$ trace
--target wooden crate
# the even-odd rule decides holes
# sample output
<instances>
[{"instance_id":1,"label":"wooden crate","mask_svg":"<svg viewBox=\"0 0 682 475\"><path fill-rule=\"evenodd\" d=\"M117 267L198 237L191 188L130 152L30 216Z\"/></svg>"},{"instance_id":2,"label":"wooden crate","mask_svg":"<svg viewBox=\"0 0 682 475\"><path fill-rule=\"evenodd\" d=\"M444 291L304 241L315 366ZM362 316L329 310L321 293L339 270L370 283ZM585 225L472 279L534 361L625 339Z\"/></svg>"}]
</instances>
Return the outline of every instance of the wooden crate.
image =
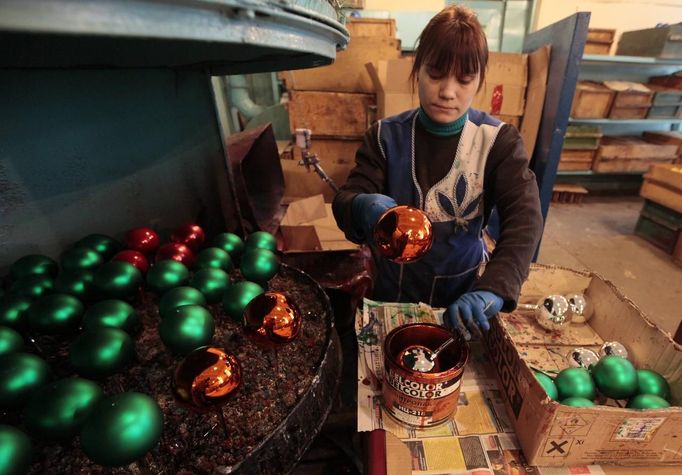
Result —
<instances>
[{"instance_id":1,"label":"wooden crate","mask_svg":"<svg viewBox=\"0 0 682 475\"><path fill-rule=\"evenodd\" d=\"M585 150L596 150L598 147L602 136L603 136L601 128L597 126L581 126L569 125L566 132L563 147L564 149Z\"/></svg>"},{"instance_id":2,"label":"wooden crate","mask_svg":"<svg viewBox=\"0 0 682 475\"><path fill-rule=\"evenodd\" d=\"M588 31L587 39L584 50L584 54L609 54L613 40L614 40L616 29L596 29L590 28Z\"/></svg>"},{"instance_id":3,"label":"wooden crate","mask_svg":"<svg viewBox=\"0 0 682 475\"><path fill-rule=\"evenodd\" d=\"M342 0L340 3L341 7L346 8L360 9L364 9L365 7L365 0Z\"/></svg>"},{"instance_id":4,"label":"wooden crate","mask_svg":"<svg viewBox=\"0 0 682 475\"><path fill-rule=\"evenodd\" d=\"M655 84L666 87L676 89L682 89L682 74L676 73L677 74L662 76L655 76L649 78L649 83Z\"/></svg>"},{"instance_id":5,"label":"wooden crate","mask_svg":"<svg viewBox=\"0 0 682 475\"><path fill-rule=\"evenodd\" d=\"M380 36L393 38L396 37L396 24L395 19L355 18L350 18L345 25L349 32L351 37L351 42L358 37L373 37Z\"/></svg>"},{"instance_id":6,"label":"wooden crate","mask_svg":"<svg viewBox=\"0 0 682 475\"><path fill-rule=\"evenodd\" d=\"M648 111L647 118L670 118L668 119L682 118L682 105L660 105L656 106L651 106Z\"/></svg>"},{"instance_id":7,"label":"wooden crate","mask_svg":"<svg viewBox=\"0 0 682 475\"><path fill-rule=\"evenodd\" d=\"M674 165L659 165L651 166L644 176L644 180L640 191L640 195L650 200L677 212L682 214L682 166Z\"/></svg>"},{"instance_id":8,"label":"wooden crate","mask_svg":"<svg viewBox=\"0 0 682 475\"><path fill-rule=\"evenodd\" d=\"M606 43L592 42L588 41L585 45L584 50L584 54L595 54L608 55L610 51L611 47L611 43Z\"/></svg>"},{"instance_id":9,"label":"wooden crate","mask_svg":"<svg viewBox=\"0 0 682 475\"><path fill-rule=\"evenodd\" d=\"M635 229L635 234L654 244L670 254L673 254L680 236L680 230L682 227L682 214L668 208L657 203L647 199L641 211L640 216Z\"/></svg>"},{"instance_id":10,"label":"wooden crate","mask_svg":"<svg viewBox=\"0 0 682 475\"><path fill-rule=\"evenodd\" d=\"M641 119L646 118L649 112L649 106L645 106L643 107L612 107L609 113L609 119Z\"/></svg>"},{"instance_id":11,"label":"wooden crate","mask_svg":"<svg viewBox=\"0 0 682 475\"><path fill-rule=\"evenodd\" d=\"M681 231L678 235L678 239L677 240L676 245L673 251L673 261L677 264L681 266L682 266L682 233ZM680 324L680 328L682 328L682 321Z\"/></svg>"},{"instance_id":12,"label":"wooden crate","mask_svg":"<svg viewBox=\"0 0 682 475\"><path fill-rule=\"evenodd\" d=\"M678 131L658 132L653 132L647 131L642 134L645 141L652 143L661 144L676 145L678 148L677 163L682 163L682 132Z\"/></svg>"},{"instance_id":13,"label":"wooden crate","mask_svg":"<svg viewBox=\"0 0 682 475\"><path fill-rule=\"evenodd\" d=\"M642 56L672 59L682 59L682 25L670 25L666 26L626 32L621 34L616 53L617 55L636 56Z\"/></svg>"},{"instance_id":14,"label":"wooden crate","mask_svg":"<svg viewBox=\"0 0 682 475\"><path fill-rule=\"evenodd\" d=\"M600 83L591 81L578 81L571 110L571 117L576 118L604 118L608 117L615 94L615 92Z\"/></svg>"},{"instance_id":15,"label":"wooden crate","mask_svg":"<svg viewBox=\"0 0 682 475\"><path fill-rule=\"evenodd\" d=\"M578 170L591 170L596 152L596 150L583 150L563 149L560 156L559 166L558 169L562 171L567 170L573 171Z\"/></svg>"},{"instance_id":16,"label":"wooden crate","mask_svg":"<svg viewBox=\"0 0 682 475\"><path fill-rule=\"evenodd\" d=\"M652 83L647 83L645 86L654 92L652 104L656 106L661 105L682 105L682 91L677 89L671 88Z\"/></svg>"},{"instance_id":17,"label":"wooden crate","mask_svg":"<svg viewBox=\"0 0 682 475\"><path fill-rule=\"evenodd\" d=\"M311 129L313 136L319 138L353 139L362 137L373 120L373 111L376 105L376 99L374 94L362 94L331 92L301 91L290 91L290 100L288 104L288 109L291 132L294 133L296 128L306 128Z\"/></svg>"},{"instance_id":18,"label":"wooden crate","mask_svg":"<svg viewBox=\"0 0 682 475\"><path fill-rule=\"evenodd\" d=\"M649 107L652 103L654 92L647 88L644 84L635 82L623 81L604 81L604 85L616 93L611 107L625 108L630 107Z\"/></svg>"},{"instance_id":19,"label":"wooden crate","mask_svg":"<svg viewBox=\"0 0 682 475\"><path fill-rule=\"evenodd\" d=\"M649 143L638 137L614 137L604 136L602 140L592 168L596 172L646 172L651 165L659 163L671 163L676 158L677 150L674 145L661 145Z\"/></svg>"}]
</instances>

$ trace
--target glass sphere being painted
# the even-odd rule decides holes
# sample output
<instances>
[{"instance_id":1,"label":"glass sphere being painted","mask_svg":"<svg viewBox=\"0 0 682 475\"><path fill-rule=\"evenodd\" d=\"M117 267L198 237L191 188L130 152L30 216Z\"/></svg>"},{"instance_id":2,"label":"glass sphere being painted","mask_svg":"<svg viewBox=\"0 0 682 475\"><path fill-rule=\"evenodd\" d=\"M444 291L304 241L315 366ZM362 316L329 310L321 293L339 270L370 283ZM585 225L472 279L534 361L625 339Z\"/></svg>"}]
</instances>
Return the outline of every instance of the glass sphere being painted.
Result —
<instances>
[{"instance_id":1,"label":"glass sphere being painted","mask_svg":"<svg viewBox=\"0 0 682 475\"><path fill-rule=\"evenodd\" d=\"M386 258L397 263L408 263L418 260L430 250L433 240L433 234L432 223L423 211L417 208L403 205L388 209L379 219L374 228L374 239L379 253Z\"/></svg>"}]
</instances>

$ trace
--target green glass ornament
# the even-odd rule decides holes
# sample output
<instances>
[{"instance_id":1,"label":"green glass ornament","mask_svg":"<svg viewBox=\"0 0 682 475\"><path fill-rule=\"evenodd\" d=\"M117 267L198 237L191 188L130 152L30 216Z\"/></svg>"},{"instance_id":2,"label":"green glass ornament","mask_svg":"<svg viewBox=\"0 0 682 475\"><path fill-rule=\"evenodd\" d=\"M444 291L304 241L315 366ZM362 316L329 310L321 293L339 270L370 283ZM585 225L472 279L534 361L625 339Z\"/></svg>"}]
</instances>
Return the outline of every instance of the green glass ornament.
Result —
<instances>
[{"instance_id":1,"label":"green glass ornament","mask_svg":"<svg viewBox=\"0 0 682 475\"><path fill-rule=\"evenodd\" d=\"M32 447L29 437L21 431L10 425L0 425L0 474L5 475L19 475L27 473L31 462L32 452Z\"/></svg>"},{"instance_id":2,"label":"green glass ornament","mask_svg":"<svg viewBox=\"0 0 682 475\"><path fill-rule=\"evenodd\" d=\"M659 396L652 394L638 394L629 400L626 407L634 409L657 409L670 407L669 402Z\"/></svg>"},{"instance_id":3,"label":"green glass ornament","mask_svg":"<svg viewBox=\"0 0 682 475\"><path fill-rule=\"evenodd\" d=\"M185 286L174 288L163 294L163 295L159 301L159 311L161 318L164 318L175 310L176 308L187 305L197 305L201 306L206 304L206 300L204 296L200 291L193 287Z\"/></svg>"},{"instance_id":4,"label":"green glass ornament","mask_svg":"<svg viewBox=\"0 0 682 475\"><path fill-rule=\"evenodd\" d=\"M138 314L131 305L124 301L116 299L110 299L95 303L86 311L83 320L84 328L88 330L101 327L117 328L131 334L135 333L141 323Z\"/></svg>"},{"instance_id":5,"label":"green glass ornament","mask_svg":"<svg viewBox=\"0 0 682 475\"><path fill-rule=\"evenodd\" d=\"M538 372L534 372L535 377L541 385L551 400L558 400L558 391L555 384L553 379L543 373Z\"/></svg>"},{"instance_id":6,"label":"green glass ornament","mask_svg":"<svg viewBox=\"0 0 682 475\"><path fill-rule=\"evenodd\" d=\"M69 294L82 300L87 300L92 296L94 273L87 270L79 270L75 271L66 271L59 274L54 281L54 291L57 293Z\"/></svg>"},{"instance_id":7,"label":"green glass ornament","mask_svg":"<svg viewBox=\"0 0 682 475\"><path fill-rule=\"evenodd\" d=\"M47 274L34 274L30 275L24 276L16 280L10 287L10 292L17 295L22 295L34 299L41 297L51 292L54 286L54 278Z\"/></svg>"},{"instance_id":8,"label":"green glass ornament","mask_svg":"<svg viewBox=\"0 0 682 475\"><path fill-rule=\"evenodd\" d=\"M87 456L96 463L105 466L120 466L127 465L142 457L157 445L161 437L163 426L163 415L157 403L149 395L133 392L127 392L107 397L99 401L85 421L80 434L81 447Z\"/></svg>"},{"instance_id":9,"label":"green glass ornament","mask_svg":"<svg viewBox=\"0 0 682 475\"><path fill-rule=\"evenodd\" d=\"M94 270L103 263L103 259L101 255L94 250L87 247L74 247L64 252L61 258L61 268L67 271L90 270Z\"/></svg>"},{"instance_id":10,"label":"green glass ornament","mask_svg":"<svg viewBox=\"0 0 682 475\"><path fill-rule=\"evenodd\" d=\"M209 311L203 307L198 305L186 305L175 309L166 316L159 324L159 334L165 346L173 352L179 354L184 355L201 346L209 345L213 337L215 327L213 318Z\"/></svg>"},{"instance_id":11,"label":"green glass ornament","mask_svg":"<svg viewBox=\"0 0 682 475\"><path fill-rule=\"evenodd\" d=\"M637 373L631 362L627 359L616 356L604 356L591 369L595 384L601 393L613 399L625 399L635 395L637 393L638 385Z\"/></svg>"},{"instance_id":12,"label":"green glass ornament","mask_svg":"<svg viewBox=\"0 0 682 475\"><path fill-rule=\"evenodd\" d=\"M28 322L31 328L39 332L47 334L63 334L75 330L80 324L84 311L84 306L78 299L70 295L64 294L52 294L43 297L31 304L26 313Z\"/></svg>"},{"instance_id":13,"label":"green glass ornament","mask_svg":"<svg viewBox=\"0 0 682 475\"><path fill-rule=\"evenodd\" d=\"M160 295L173 288L186 285L189 279L189 271L185 265L177 261L171 260L163 260L154 264L147 273L146 277L146 281L151 290Z\"/></svg>"},{"instance_id":14,"label":"green glass ornament","mask_svg":"<svg viewBox=\"0 0 682 475\"><path fill-rule=\"evenodd\" d=\"M37 356L27 353L16 352L0 355L0 409L4 410L9 409L16 409L21 407L31 395L48 381L49 373L49 368L46 362Z\"/></svg>"},{"instance_id":15,"label":"green glass ornament","mask_svg":"<svg viewBox=\"0 0 682 475\"><path fill-rule=\"evenodd\" d=\"M37 254L24 256L13 263L10 268L10 276L13 281L29 275L39 274L53 277L57 275L59 269L57 262L47 256Z\"/></svg>"},{"instance_id":16,"label":"green glass ornament","mask_svg":"<svg viewBox=\"0 0 682 475\"><path fill-rule=\"evenodd\" d=\"M214 304L220 302L226 289L227 289L230 284L230 279L228 274L223 270L212 268L200 269L190 280L190 286L194 287L204 295L208 303Z\"/></svg>"},{"instance_id":17,"label":"green glass ornament","mask_svg":"<svg viewBox=\"0 0 682 475\"><path fill-rule=\"evenodd\" d=\"M211 247L205 249L198 253L195 260L194 267L198 269L211 268L220 269L226 272L230 272L233 268L233 263L229 253L222 249L215 247Z\"/></svg>"},{"instance_id":18,"label":"green glass ornament","mask_svg":"<svg viewBox=\"0 0 682 475\"><path fill-rule=\"evenodd\" d=\"M242 256L240 267L241 272L245 279L256 282L266 282L276 275L279 270L280 262L276 254L266 249L255 248L247 249Z\"/></svg>"},{"instance_id":19,"label":"green glass ornament","mask_svg":"<svg viewBox=\"0 0 682 475\"><path fill-rule=\"evenodd\" d=\"M69 355L69 361L79 375L91 378L102 378L114 374L131 361L135 355L133 342L129 335L122 330L106 327L89 329L79 336L71 345Z\"/></svg>"},{"instance_id":20,"label":"green glass ornament","mask_svg":"<svg viewBox=\"0 0 682 475\"><path fill-rule=\"evenodd\" d=\"M263 231L258 231L249 235L246 240L246 248L256 248L263 249L271 251L276 251L277 245L276 238L271 234L267 232Z\"/></svg>"},{"instance_id":21,"label":"green glass ornament","mask_svg":"<svg viewBox=\"0 0 682 475\"><path fill-rule=\"evenodd\" d=\"M11 328L4 326L0 326L0 355L8 353L16 352L20 352L24 347L24 340L22 336L17 332Z\"/></svg>"},{"instance_id":22,"label":"green glass ornament","mask_svg":"<svg viewBox=\"0 0 682 475\"><path fill-rule=\"evenodd\" d=\"M239 262L239 259L244 250L244 243L240 237L232 233L223 233L218 235L213 239L212 243L214 247L217 247L223 250L229 254L233 262Z\"/></svg>"},{"instance_id":23,"label":"green glass ornament","mask_svg":"<svg viewBox=\"0 0 682 475\"><path fill-rule=\"evenodd\" d=\"M653 370L645 369L639 369L637 372L638 387L637 394L652 394L660 397L666 400L670 401L670 388L668 383L663 376Z\"/></svg>"},{"instance_id":24,"label":"green glass ornament","mask_svg":"<svg viewBox=\"0 0 682 475\"><path fill-rule=\"evenodd\" d=\"M25 325L25 314L32 302L30 298L25 296L12 294L5 294L0 301L0 324L15 328L19 328Z\"/></svg>"},{"instance_id":25,"label":"green glass ornament","mask_svg":"<svg viewBox=\"0 0 682 475\"><path fill-rule=\"evenodd\" d=\"M98 385L89 380L75 377L53 382L43 387L32 396L25 408L23 413L26 429L32 436L51 441L67 441L77 435L87 416L95 405L103 396L103 391Z\"/></svg>"},{"instance_id":26,"label":"green glass ornament","mask_svg":"<svg viewBox=\"0 0 682 475\"><path fill-rule=\"evenodd\" d=\"M228 287L224 293L222 302L225 312L234 320L241 323L242 321L244 310L251 300L258 295L262 294L264 290L261 286L253 282L246 281L242 281Z\"/></svg>"},{"instance_id":27,"label":"green glass ornament","mask_svg":"<svg viewBox=\"0 0 682 475\"><path fill-rule=\"evenodd\" d=\"M575 407L592 407L596 405L589 399L582 397L570 397L560 401L560 404Z\"/></svg>"},{"instance_id":28,"label":"green glass ornament","mask_svg":"<svg viewBox=\"0 0 682 475\"><path fill-rule=\"evenodd\" d=\"M92 249L101 255L104 260L107 260L122 248L121 243L109 236L101 234L91 234L75 243L74 247L84 247Z\"/></svg>"},{"instance_id":29,"label":"green glass ornament","mask_svg":"<svg viewBox=\"0 0 682 475\"><path fill-rule=\"evenodd\" d=\"M121 261L111 261L99 267L94 276L94 287L104 296L110 298L125 298L134 295L138 290L143 282L142 275L138 269L130 263Z\"/></svg>"},{"instance_id":30,"label":"green glass ornament","mask_svg":"<svg viewBox=\"0 0 682 475\"><path fill-rule=\"evenodd\" d=\"M589 372L583 368L568 368L561 371L557 376L554 381L558 391L559 400L563 400L570 397L582 397L590 400L594 400L596 396L596 389Z\"/></svg>"}]
</instances>

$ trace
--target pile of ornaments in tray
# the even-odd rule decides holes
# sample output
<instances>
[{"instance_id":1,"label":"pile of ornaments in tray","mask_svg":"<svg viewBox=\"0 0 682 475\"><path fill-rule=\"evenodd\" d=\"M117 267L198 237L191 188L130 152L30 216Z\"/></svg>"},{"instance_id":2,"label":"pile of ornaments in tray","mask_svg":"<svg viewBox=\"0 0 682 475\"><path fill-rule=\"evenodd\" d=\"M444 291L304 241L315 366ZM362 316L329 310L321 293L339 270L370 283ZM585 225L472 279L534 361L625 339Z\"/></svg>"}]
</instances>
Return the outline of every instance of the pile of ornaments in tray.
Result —
<instances>
[{"instance_id":1,"label":"pile of ornaments in tray","mask_svg":"<svg viewBox=\"0 0 682 475\"><path fill-rule=\"evenodd\" d=\"M636 409L655 409L669 407L671 394L669 384L661 374L649 369L636 369L629 360L627 350L621 343L615 341L603 343L598 353L588 348L576 348L570 351L566 357L569 367L555 374L535 369L534 374L550 398L568 406L581 407L592 407L600 394L602 402L609 397L622 407L618 401L624 400L627 408ZM540 299L536 305L519 305L520 310L532 310L537 323L547 330L560 332L566 329L569 323L585 323L593 316L593 307L584 295L575 293L564 296L558 295L549 295Z\"/></svg>"},{"instance_id":2,"label":"pile of ornaments in tray","mask_svg":"<svg viewBox=\"0 0 682 475\"><path fill-rule=\"evenodd\" d=\"M162 244L158 233L148 228L135 228L125 233L125 247L109 236L98 234L88 235L62 254L59 264L47 255L27 255L14 262L0 289L0 473L23 473L33 457L31 438L57 443L70 441L78 435L83 452L93 461L104 466L123 466L137 461L160 442L164 416L156 401L147 394L129 391L105 396L98 382L117 373L136 358L132 337L140 330L140 321L131 303L145 298L145 289L158 294L161 320L157 331L168 351L184 357L173 373L173 392L177 403L201 413L215 410L222 419L222 407L242 381L238 359L211 345L216 323L205 305L221 303L226 313L241 323L245 333L257 346L272 349L294 340L300 332L302 319L297 305L283 293L267 291L267 282L278 273L280 266L274 235L261 231L250 234L245 242L232 232L215 235L209 247L204 246L205 234L200 226L188 223L174 230L168 243ZM69 342L68 363L70 374L55 381L48 361L52 355L43 353L37 337L47 336ZM231 284L229 273L238 265L243 280Z\"/></svg>"}]
</instances>

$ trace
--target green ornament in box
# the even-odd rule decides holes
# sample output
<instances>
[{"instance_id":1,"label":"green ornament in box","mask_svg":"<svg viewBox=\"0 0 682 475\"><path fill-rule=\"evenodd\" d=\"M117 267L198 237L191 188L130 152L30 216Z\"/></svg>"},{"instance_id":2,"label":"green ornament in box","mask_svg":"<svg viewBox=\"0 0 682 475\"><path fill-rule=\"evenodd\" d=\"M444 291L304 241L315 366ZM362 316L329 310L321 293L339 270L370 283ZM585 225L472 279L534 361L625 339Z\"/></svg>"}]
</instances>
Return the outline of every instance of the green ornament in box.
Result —
<instances>
[{"instance_id":1,"label":"green ornament in box","mask_svg":"<svg viewBox=\"0 0 682 475\"><path fill-rule=\"evenodd\" d=\"M211 247L200 251L196 257L194 265L195 268L200 269L211 268L220 269L226 272L230 272L233 268L233 263L229 253L222 249L217 247Z\"/></svg>"},{"instance_id":2,"label":"green ornament in box","mask_svg":"<svg viewBox=\"0 0 682 475\"><path fill-rule=\"evenodd\" d=\"M18 332L13 329L9 327L4 326L0 326L0 355L8 353L19 352L24 348L24 340L22 336Z\"/></svg>"},{"instance_id":3,"label":"green ornament in box","mask_svg":"<svg viewBox=\"0 0 682 475\"><path fill-rule=\"evenodd\" d=\"M561 400L559 404L575 407L591 407L596 406L592 400L582 397L568 397L568 398Z\"/></svg>"},{"instance_id":4,"label":"green ornament in box","mask_svg":"<svg viewBox=\"0 0 682 475\"><path fill-rule=\"evenodd\" d=\"M245 279L256 282L262 283L266 282L276 275L279 270L280 262L276 254L268 250L256 248L247 249L242 256L240 270Z\"/></svg>"},{"instance_id":5,"label":"green ornament in box","mask_svg":"<svg viewBox=\"0 0 682 475\"><path fill-rule=\"evenodd\" d=\"M263 293L264 289L259 285L253 282L243 281L229 286L223 294L223 307L226 313L235 321L242 323L244 310L253 298Z\"/></svg>"},{"instance_id":6,"label":"green ornament in box","mask_svg":"<svg viewBox=\"0 0 682 475\"><path fill-rule=\"evenodd\" d=\"M596 396L596 390L595 385L589 372L583 368L566 368L558 374L554 381L558 391L560 401L570 397L582 397L590 400L594 400Z\"/></svg>"},{"instance_id":7,"label":"green ornament in box","mask_svg":"<svg viewBox=\"0 0 682 475\"><path fill-rule=\"evenodd\" d=\"M104 262L102 257L99 253L92 249L87 247L74 247L62 253L61 262L62 269L66 271L94 270L100 266Z\"/></svg>"},{"instance_id":8,"label":"green ornament in box","mask_svg":"<svg viewBox=\"0 0 682 475\"><path fill-rule=\"evenodd\" d=\"M189 271L185 265L179 262L172 260L163 260L154 264L148 271L146 277L146 282L150 289L159 295L161 295L173 288L186 285L189 279L190 275Z\"/></svg>"},{"instance_id":9,"label":"green ornament in box","mask_svg":"<svg viewBox=\"0 0 682 475\"><path fill-rule=\"evenodd\" d=\"M637 372L638 387L637 394L652 394L660 397L666 400L670 400L670 388L668 383L662 375L650 369L639 369Z\"/></svg>"},{"instance_id":10,"label":"green ornament in box","mask_svg":"<svg viewBox=\"0 0 682 475\"><path fill-rule=\"evenodd\" d=\"M86 247L94 250L101 255L104 260L107 260L122 248L122 244L116 240L109 236L101 234L89 234L74 244L75 247Z\"/></svg>"},{"instance_id":11,"label":"green ornament in box","mask_svg":"<svg viewBox=\"0 0 682 475\"><path fill-rule=\"evenodd\" d=\"M106 298L124 298L132 296L138 291L143 282L142 275L138 269L130 263L119 261L111 261L99 267L94 276L94 287Z\"/></svg>"},{"instance_id":12,"label":"green ornament in box","mask_svg":"<svg viewBox=\"0 0 682 475\"><path fill-rule=\"evenodd\" d=\"M26 296L11 294L5 294L0 300L0 325L5 325L14 328L18 328L25 326L26 320L25 315L33 300Z\"/></svg>"},{"instance_id":13,"label":"green ornament in box","mask_svg":"<svg viewBox=\"0 0 682 475\"><path fill-rule=\"evenodd\" d=\"M159 325L159 333L162 341L167 348L174 353L184 355L201 346L205 346L210 344L214 334L215 327L213 318L209 311L203 307L198 305L187 305L177 308L172 311L162 319Z\"/></svg>"},{"instance_id":14,"label":"green ornament in box","mask_svg":"<svg viewBox=\"0 0 682 475\"><path fill-rule=\"evenodd\" d=\"M10 266L10 278L15 281L25 276L37 274L53 277L57 275L59 270L57 262L47 256L34 254L21 257Z\"/></svg>"},{"instance_id":15,"label":"green ornament in box","mask_svg":"<svg viewBox=\"0 0 682 475\"><path fill-rule=\"evenodd\" d=\"M76 338L71 345L69 353L69 362L79 375L86 377L99 379L112 375L120 370L134 358L135 354L133 341L127 333L116 328L100 327L87 330Z\"/></svg>"},{"instance_id":16,"label":"green ornament in box","mask_svg":"<svg viewBox=\"0 0 682 475\"><path fill-rule=\"evenodd\" d=\"M29 437L17 428L9 425L0 424L0 448L3 448L0 452L0 474L7 475L18 475L27 473L31 460L32 454L32 446Z\"/></svg>"},{"instance_id":17,"label":"green ornament in box","mask_svg":"<svg viewBox=\"0 0 682 475\"><path fill-rule=\"evenodd\" d=\"M37 356L29 353L14 352L2 355L0 355L0 411L17 409L24 405L28 398L47 382L49 377L49 368L46 362Z\"/></svg>"},{"instance_id":18,"label":"green ornament in box","mask_svg":"<svg viewBox=\"0 0 682 475\"><path fill-rule=\"evenodd\" d=\"M189 282L191 286L199 290L205 297L208 303L214 304L220 302L226 290L230 284L230 279L228 274L223 270L211 268L206 268L196 272Z\"/></svg>"},{"instance_id":19,"label":"green ornament in box","mask_svg":"<svg viewBox=\"0 0 682 475\"><path fill-rule=\"evenodd\" d=\"M159 301L159 313L162 319L179 307L187 305L197 305L202 306L206 304L206 299L202 293L196 288L188 286L184 286L171 289L162 295Z\"/></svg>"},{"instance_id":20,"label":"green ornament in box","mask_svg":"<svg viewBox=\"0 0 682 475\"><path fill-rule=\"evenodd\" d=\"M650 394L639 394L630 399L627 405L627 408L636 409L658 409L670 407L669 402L662 398L656 395Z\"/></svg>"},{"instance_id":21,"label":"green ornament in box","mask_svg":"<svg viewBox=\"0 0 682 475\"><path fill-rule=\"evenodd\" d=\"M258 231L251 234L247 237L246 244L246 248L255 248L264 249L275 252L277 248L276 238L271 234L267 232L263 231Z\"/></svg>"},{"instance_id":22,"label":"green ornament in box","mask_svg":"<svg viewBox=\"0 0 682 475\"><path fill-rule=\"evenodd\" d=\"M79 270L75 271L64 271L57 276L54 281L54 291L57 293L69 294L81 300L89 300L93 292L94 273L87 270Z\"/></svg>"},{"instance_id":23,"label":"green ornament in box","mask_svg":"<svg viewBox=\"0 0 682 475\"><path fill-rule=\"evenodd\" d=\"M31 304L27 312L27 319L29 324L32 329L38 332L51 335L68 333L76 330L81 322L84 311L84 307L80 300L70 295L64 294L51 294L43 297Z\"/></svg>"},{"instance_id":24,"label":"green ornament in box","mask_svg":"<svg viewBox=\"0 0 682 475\"><path fill-rule=\"evenodd\" d=\"M20 295L28 297L32 299L36 299L48 294L54 289L54 277L47 274L33 274L21 277L14 282L9 288L9 292L16 295Z\"/></svg>"},{"instance_id":25,"label":"green ornament in box","mask_svg":"<svg viewBox=\"0 0 682 475\"><path fill-rule=\"evenodd\" d=\"M630 361L620 356L603 356L597 364L591 368L592 375L595 383L600 392L606 396L613 399L625 399L637 394L638 384L637 372Z\"/></svg>"},{"instance_id":26,"label":"green ornament in box","mask_svg":"<svg viewBox=\"0 0 682 475\"><path fill-rule=\"evenodd\" d=\"M558 400L558 391L553 379L547 375L540 372L534 371L534 375L545 391L551 400Z\"/></svg>"},{"instance_id":27,"label":"green ornament in box","mask_svg":"<svg viewBox=\"0 0 682 475\"><path fill-rule=\"evenodd\" d=\"M84 328L87 330L99 327L108 327L120 329L130 334L134 334L140 325L140 320L138 314L131 305L124 301L116 299L110 299L95 303L86 311L83 320Z\"/></svg>"},{"instance_id":28,"label":"green ornament in box","mask_svg":"<svg viewBox=\"0 0 682 475\"><path fill-rule=\"evenodd\" d=\"M243 240L235 234L231 233L222 233L213 238L212 245L226 251L230 256L233 262L238 262L245 246Z\"/></svg>"}]
</instances>

